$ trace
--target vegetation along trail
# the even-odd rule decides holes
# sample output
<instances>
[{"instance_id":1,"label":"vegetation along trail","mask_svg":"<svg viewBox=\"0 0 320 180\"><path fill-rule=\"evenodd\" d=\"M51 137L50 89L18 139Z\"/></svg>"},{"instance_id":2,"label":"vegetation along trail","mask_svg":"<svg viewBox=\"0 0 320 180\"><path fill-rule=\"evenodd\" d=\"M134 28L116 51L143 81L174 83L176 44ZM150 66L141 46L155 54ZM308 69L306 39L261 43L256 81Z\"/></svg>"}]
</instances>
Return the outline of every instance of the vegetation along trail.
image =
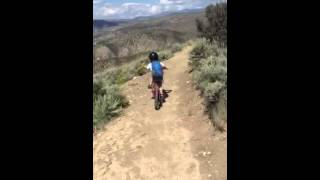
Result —
<instances>
[{"instance_id":1,"label":"vegetation along trail","mask_svg":"<svg viewBox=\"0 0 320 180\"><path fill-rule=\"evenodd\" d=\"M130 102L130 106L123 111L122 115L114 119L105 125L105 129L99 132L94 136L93 153L94 180L198 180L202 179L227 180L227 132L219 132L214 129L204 110L202 103L202 99L191 83L191 76L188 72L188 58L193 46L186 46L182 51L178 52L170 59L164 62L169 69L165 71L164 78L163 88L167 90L172 90L162 108L157 111L154 108L154 103L151 97L150 89L147 89L150 74L146 74L129 81L123 85L122 90Z\"/></svg>"}]
</instances>

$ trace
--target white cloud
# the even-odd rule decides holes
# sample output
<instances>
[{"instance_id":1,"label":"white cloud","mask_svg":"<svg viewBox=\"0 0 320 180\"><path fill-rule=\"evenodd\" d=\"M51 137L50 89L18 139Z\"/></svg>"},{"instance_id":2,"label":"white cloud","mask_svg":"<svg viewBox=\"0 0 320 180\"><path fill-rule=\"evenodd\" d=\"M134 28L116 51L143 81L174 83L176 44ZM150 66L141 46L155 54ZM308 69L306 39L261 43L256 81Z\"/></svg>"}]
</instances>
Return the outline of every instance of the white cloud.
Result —
<instances>
[{"instance_id":1,"label":"white cloud","mask_svg":"<svg viewBox=\"0 0 320 180\"><path fill-rule=\"evenodd\" d=\"M185 7L186 6L178 5L177 8L178 11L183 10Z\"/></svg>"},{"instance_id":2,"label":"white cloud","mask_svg":"<svg viewBox=\"0 0 320 180\"><path fill-rule=\"evenodd\" d=\"M98 4L104 1L102 0L93 0L93 4Z\"/></svg>"},{"instance_id":3,"label":"white cloud","mask_svg":"<svg viewBox=\"0 0 320 180\"><path fill-rule=\"evenodd\" d=\"M184 2L183 0L160 0L160 4L180 4Z\"/></svg>"},{"instance_id":4,"label":"white cloud","mask_svg":"<svg viewBox=\"0 0 320 180\"><path fill-rule=\"evenodd\" d=\"M157 5L153 5L150 10L150 11L152 14L156 14L161 12L161 7Z\"/></svg>"},{"instance_id":5,"label":"white cloud","mask_svg":"<svg viewBox=\"0 0 320 180\"><path fill-rule=\"evenodd\" d=\"M108 7L103 7L103 14L104 16L108 16L116 14L118 11L119 13L119 9L118 8Z\"/></svg>"},{"instance_id":6,"label":"white cloud","mask_svg":"<svg viewBox=\"0 0 320 180\"><path fill-rule=\"evenodd\" d=\"M123 3L118 5L109 3L107 0L93 0L93 6L94 18L103 19L121 19L134 18L138 16L147 16L159 14L164 12L177 11L185 9L195 9L200 7L204 7L209 4L216 2L218 0L159 0L159 3L153 4L141 3L137 3L132 0L132 2Z\"/></svg>"},{"instance_id":7,"label":"white cloud","mask_svg":"<svg viewBox=\"0 0 320 180\"><path fill-rule=\"evenodd\" d=\"M160 2L158 3L162 4L166 4L170 5L171 3L171 5L180 4L186 4L193 3L199 1L204 1L202 0L160 0Z\"/></svg>"},{"instance_id":8,"label":"white cloud","mask_svg":"<svg viewBox=\"0 0 320 180\"><path fill-rule=\"evenodd\" d=\"M145 6L150 7L151 5L150 4L142 3L124 3L120 6Z\"/></svg>"}]
</instances>

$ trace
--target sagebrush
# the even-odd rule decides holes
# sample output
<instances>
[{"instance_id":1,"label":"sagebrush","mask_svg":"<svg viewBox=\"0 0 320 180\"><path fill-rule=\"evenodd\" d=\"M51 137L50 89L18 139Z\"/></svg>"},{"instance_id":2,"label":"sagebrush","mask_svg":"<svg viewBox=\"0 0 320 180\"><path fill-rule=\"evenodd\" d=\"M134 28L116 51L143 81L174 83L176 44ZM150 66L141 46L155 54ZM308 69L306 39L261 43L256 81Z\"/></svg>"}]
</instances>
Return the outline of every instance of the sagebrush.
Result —
<instances>
[{"instance_id":1,"label":"sagebrush","mask_svg":"<svg viewBox=\"0 0 320 180\"><path fill-rule=\"evenodd\" d=\"M205 99L206 106L209 113L209 117L213 120L213 124L220 130L223 130L223 127L227 120L226 115L227 115L226 111L227 109L226 105L227 99L227 48L220 48L215 44L208 40L204 39L197 40L194 48L191 52L190 61L190 65L193 69L192 76L193 74L193 79L196 85L200 90L202 94Z\"/></svg>"},{"instance_id":2,"label":"sagebrush","mask_svg":"<svg viewBox=\"0 0 320 180\"><path fill-rule=\"evenodd\" d=\"M93 86L93 123L94 129L100 128L102 124L108 121L113 117L118 115L121 112L122 108L129 104L128 103L128 102L124 96L123 96L119 93L119 89L117 85L107 84L103 84L103 82L99 81L94 81Z\"/></svg>"},{"instance_id":3,"label":"sagebrush","mask_svg":"<svg viewBox=\"0 0 320 180\"><path fill-rule=\"evenodd\" d=\"M198 19L196 21L196 25L201 37L203 37L209 40L210 42L217 41L220 47L224 47L227 46L227 3L225 2L221 2L223 3L218 3L214 5L210 5L207 7L205 12L206 16L206 22L202 21Z\"/></svg>"}]
</instances>

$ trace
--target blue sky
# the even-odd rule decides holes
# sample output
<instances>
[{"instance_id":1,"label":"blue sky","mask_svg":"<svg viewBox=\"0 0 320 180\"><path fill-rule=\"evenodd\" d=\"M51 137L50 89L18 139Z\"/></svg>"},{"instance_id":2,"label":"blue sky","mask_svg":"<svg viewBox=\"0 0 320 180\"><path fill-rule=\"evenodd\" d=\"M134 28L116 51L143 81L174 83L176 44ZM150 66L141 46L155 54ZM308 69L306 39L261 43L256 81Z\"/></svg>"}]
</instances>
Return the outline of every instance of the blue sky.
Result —
<instances>
[{"instance_id":1,"label":"blue sky","mask_svg":"<svg viewBox=\"0 0 320 180\"><path fill-rule=\"evenodd\" d=\"M213 4L222 0L93 0L93 13L94 19L121 19L134 18L138 16L147 16L159 14L165 12L172 12L181 10L186 9L192 9L203 8L210 4Z\"/></svg>"}]
</instances>

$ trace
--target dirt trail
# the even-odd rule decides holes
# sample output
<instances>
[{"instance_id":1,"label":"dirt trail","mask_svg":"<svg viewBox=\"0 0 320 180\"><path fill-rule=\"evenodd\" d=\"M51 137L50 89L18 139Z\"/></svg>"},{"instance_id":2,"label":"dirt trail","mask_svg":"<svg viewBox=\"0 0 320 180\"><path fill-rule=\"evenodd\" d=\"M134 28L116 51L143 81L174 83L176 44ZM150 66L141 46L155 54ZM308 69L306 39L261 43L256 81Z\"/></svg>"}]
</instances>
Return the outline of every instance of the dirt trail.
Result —
<instances>
[{"instance_id":1,"label":"dirt trail","mask_svg":"<svg viewBox=\"0 0 320 180\"><path fill-rule=\"evenodd\" d=\"M94 136L93 153L94 180L198 180L202 179L227 180L227 137L226 132L220 133L215 131L207 117L203 112L202 99L197 91L192 87L190 75L187 71L188 67L188 55L192 47L188 46L181 51L175 54L174 57L164 62L169 69L165 71L163 88L167 90L172 90L162 108L158 111L154 110L153 102L150 91L147 87L150 73L130 81L124 85L123 92L128 98L131 104L124 112L121 116L113 120L104 127L106 129Z\"/></svg>"}]
</instances>

